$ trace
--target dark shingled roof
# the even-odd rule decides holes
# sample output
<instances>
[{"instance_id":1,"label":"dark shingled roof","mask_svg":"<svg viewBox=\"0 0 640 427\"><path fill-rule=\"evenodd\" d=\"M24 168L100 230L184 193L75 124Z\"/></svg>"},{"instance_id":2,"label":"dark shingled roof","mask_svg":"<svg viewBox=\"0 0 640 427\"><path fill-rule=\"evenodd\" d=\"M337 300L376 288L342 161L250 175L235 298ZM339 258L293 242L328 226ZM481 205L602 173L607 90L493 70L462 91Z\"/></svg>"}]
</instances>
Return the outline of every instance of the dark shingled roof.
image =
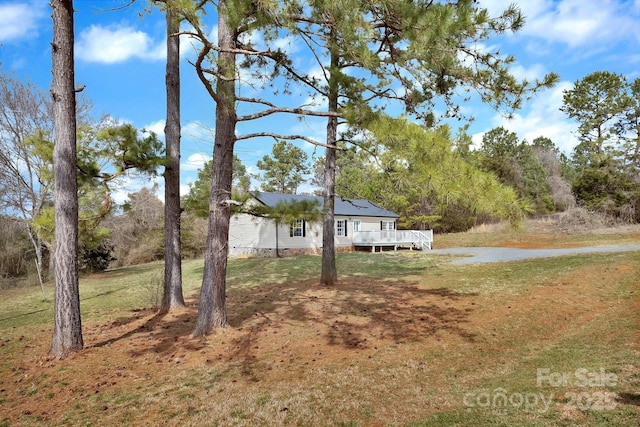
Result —
<instances>
[{"instance_id":1,"label":"dark shingled roof","mask_svg":"<svg viewBox=\"0 0 640 427\"><path fill-rule=\"evenodd\" d=\"M388 210L382 208L366 200L347 199L335 196L334 214L342 216L363 216L393 218L398 218L398 215ZM251 193L258 201L269 207L275 207L279 202L302 201L316 201L321 209L323 205L323 197L318 196L300 195L287 194L264 192Z\"/></svg>"}]
</instances>

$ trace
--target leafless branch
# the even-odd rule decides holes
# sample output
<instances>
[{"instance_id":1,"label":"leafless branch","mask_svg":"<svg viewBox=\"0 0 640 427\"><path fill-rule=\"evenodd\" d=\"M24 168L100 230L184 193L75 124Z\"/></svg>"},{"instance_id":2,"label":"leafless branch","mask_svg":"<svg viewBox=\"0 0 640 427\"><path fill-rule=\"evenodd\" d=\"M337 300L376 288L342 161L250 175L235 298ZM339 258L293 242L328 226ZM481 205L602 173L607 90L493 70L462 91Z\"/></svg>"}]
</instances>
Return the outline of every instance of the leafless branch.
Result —
<instances>
[{"instance_id":1,"label":"leafless branch","mask_svg":"<svg viewBox=\"0 0 640 427\"><path fill-rule=\"evenodd\" d=\"M123 5L107 9L98 9L95 13L99 14L116 11L122 10L128 7L133 5L136 1L137 0L130 0L130 1ZM155 0L156 2L159 0Z\"/></svg>"},{"instance_id":2,"label":"leafless branch","mask_svg":"<svg viewBox=\"0 0 640 427\"><path fill-rule=\"evenodd\" d=\"M243 102L255 103L268 106L269 109L253 114L240 116L236 119L239 121L247 121L261 118L278 113L284 113L308 116L323 117L340 117L340 114L335 112L326 112L310 110L303 108L293 108L279 107L265 100L252 98L238 97L237 100Z\"/></svg>"},{"instance_id":3,"label":"leafless branch","mask_svg":"<svg viewBox=\"0 0 640 427\"><path fill-rule=\"evenodd\" d=\"M202 43L207 46L209 51L213 50L219 53L231 53L239 55L254 56L269 56L273 51L270 49L259 51L260 50L238 49L224 49L213 43L212 43L205 38L201 32L185 31L181 31L174 34L177 35L184 35L192 37L198 39Z\"/></svg>"},{"instance_id":4,"label":"leafless branch","mask_svg":"<svg viewBox=\"0 0 640 427\"><path fill-rule=\"evenodd\" d=\"M211 44L205 44L198 55L195 65L196 71L200 79L211 98L217 103L220 101L217 94L206 77L203 68L202 64L204 60L210 51Z\"/></svg>"},{"instance_id":5,"label":"leafless branch","mask_svg":"<svg viewBox=\"0 0 640 427\"><path fill-rule=\"evenodd\" d=\"M302 140L314 145L327 148L333 148L339 150L345 150L345 148L339 147L333 147L315 140L306 136L300 135L283 135L270 132L257 132L248 134L237 136L236 141L245 140L260 137L270 137L276 140Z\"/></svg>"}]
</instances>

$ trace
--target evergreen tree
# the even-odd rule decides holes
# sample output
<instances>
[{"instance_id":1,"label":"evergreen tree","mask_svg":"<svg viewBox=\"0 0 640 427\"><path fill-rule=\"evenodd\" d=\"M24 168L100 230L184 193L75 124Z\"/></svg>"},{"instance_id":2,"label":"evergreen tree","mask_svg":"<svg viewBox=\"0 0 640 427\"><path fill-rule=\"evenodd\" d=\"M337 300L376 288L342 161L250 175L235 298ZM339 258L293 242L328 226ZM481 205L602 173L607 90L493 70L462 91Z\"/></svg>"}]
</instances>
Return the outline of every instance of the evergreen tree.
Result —
<instances>
[{"instance_id":1,"label":"evergreen tree","mask_svg":"<svg viewBox=\"0 0 640 427\"><path fill-rule=\"evenodd\" d=\"M575 174L572 185L579 203L591 209L595 209L628 221L638 221L640 217L640 193L637 189L638 176L637 172L638 134L638 103L637 98L640 86L639 79L629 84L623 75L609 72L594 72L577 81L572 89L565 91L561 110L578 122L578 132L579 144L575 147L572 159L575 166Z\"/></svg>"},{"instance_id":2,"label":"evergreen tree","mask_svg":"<svg viewBox=\"0 0 640 427\"><path fill-rule=\"evenodd\" d=\"M83 346L78 275L78 209L76 151L76 106L74 80L74 37L73 0L60 0L51 3L53 20L52 67L53 80L52 87L55 140L53 155L55 214L55 226L54 273L55 280L54 303L54 325L50 354L59 358L65 357L69 352L80 350Z\"/></svg>"},{"instance_id":3,"label":"evergreen tree","mask_svg":"<svg viewBox=\"0 0 640 427\"><path fill-rule=\"evenodd\" d=\"M256 178L261 179L261 190L268 192L276 192L288 194L296 194L299 186L306 181L305 177L309 172L309 167L307 166L308 156L303 150L285 141L279 141L273 146L271 156L265 156L256 163L257 168L263 171L262 176L256 176Z\"/></svg>"},{"instance_id":4,"label":"evergreen tree","mask_svg":"<svg viewBox=\"0 0 640 427\"><path fill-rule=\"evenodd\" d=\"M600 163L603 158L612 154L612 149L619 143L620 135L616 128L629 104L629 99L626 94L627 81L625 77L617 73L605 72L595 72L576 82L573 88L564 91L562 111L578 122L578 130L579 144L574 148L573 159L581 169L595 163Z\"/></svg>"},{"instance_id":5,"label":"evergreen tree","mask_svg":"<svg viewBox=\"0 0 640 427\"><path fill-rule=\"evenodd\" d=\"M361 2L247 2L239 0L182 2L184 17L193 24L193 35L204 44L195 62L196 70L207 90L216 102L216 135L211 202L210 226L196 335L226 324L224 304L226 249L230 211L227 204L231 194L232 153L235 141L268 135L277 139L302 139L327 147L325 158L322 284L331 286L337 282L333 229L333 206L338 128L341 119L363 128L371 119L371 114L384 109L390 103L401 102L409 112L432 123L431 107L439 100L443 100L452 115L460 115L455 103L459 87L477 90L482 98L493 105L517 108L526 94L557 81L557 76L550 75L540 82L519 82L508 72L514 57L484 51L476 47L493 35L520 30L524 20L516 7L510 7L500 16L492 18L471 0L448 2L389 0ZM235 93L239 64L249 70L245 75L262 77L253 83L271 86L278 77L284 82L284 93L292 93L295 83L305 88L314 96L318 95L327 99L327 110L281 107L262 99ZM271 132L258 132L242 135L235 134L236 123L268 117L278 113L328 117L326 142L322 144L300 135L279 136ZM308 56L316 59L322 70L321 78L297 68L297 63L281 49L273 48L270 43L288 34L308 48ZM199 18L208 5L214 5L218 18L218 39L214 42L210 40ZM263 110L243 116L237 114L238 103L246 103ZM246 35L256 30L265 42L264 49L258 49ZM400 82L404 90L397 91L396 82Z\"/></svg>"},{"instance_id":6,"label":"evergreen tree","mask_svg":"<svg viewBox=\"0 0 640 427\"><path fill-rule=\"evenodd\" d=\"M512 189L502 184L490 173L486 173L475 167L453 150L453 140L447 125L431 131L403 120L386 117L372 122L369 137L373 140L370 145L380 147L380 154L373 156L362 149L340 161L336 183L337 192L343 197L365 197L401 216L399 222L402 227L414 229L437 229L441 231L464 231L484 219L505 219L517 224L524 216L516 194ZM349 162L343 160L348 157L354 160Z\"/></svg>"},{"instance_id":7,"label":"evergreen tree","mask_svg":"<svg viewBox=\"0 0 640 427\"><path fill-rule=\"evenodd\" d=\"M334 285L337 281L333 229L333 201L334 195L339 121L344 120L354 127L365 128L375 115L394 103L404 106L407 113L423 120L426 126L432 126L437 119L432 112L439 101L445 103L447 116L461 116L455 96L460 88L477 91L483 100L497 107L518 108L526 95L557 82L557 75L551 74L537 82L517 81L509 72L509 65L515 61L515 57L479 50L479 43L494 35L519 30L525 21L516 6L510 6L500 16L493 18L471 0L447 2L383 0L379 1L312 2L307 5L299 4L293 17L296 24L294 34L303 40L324 71L322 79L307 75L285 62L290 79L302 82L314 93L326 97L328 118L323 188L324 198L323 255L321 285ZM309 10L309 16L299 12ZM396 90L399 83L402 91Z\"/></svg>"},{"instance_id":8,"label":"evergreen tree","mask_svg":"<svg viewBox=\"0 0 640 427\"><path fill-rule=\"evenodd\" d=\"M487 132L483 137L483 144L480 150L479 157L480 164L484 170L495 173L502 183L514 188L532 212L541 213L549 213L555 209L552 196L550 192L548 171L544 167L535 153L544 149L541 145L548 144L545 140L538 140L539 148L534 148L525 141L519 142L516 134L501 127L497 127Z\"/></svg>"},{"instance_id":9,"label":"evergreen tree","mask_svg":"<svg viewBox=\"0 0 640 427\"><path fill-rule=\"evenodd\" d=\"M166 103L167 107L165 128L166 160L164 176L165 180L165 208L164 230L165 236L164 253L164 284L162 301L159 311L163 313L184 306L184 299L182 291L181 244L181 234L180 219L181 215L180 196L180 136L181 132L180 115L180 39L178 35L180 28L180 19L174 7L170 4L165 3L166 35L166 46L167 52L165 84L166 88Z\"/></svg>"},{"instance_id":10,"label":"evergreen tree","mask_svg":"<svg viewBox=\"0 0 640 427\"><path fill-rule=\"evenodd\" d=\"M202 168L197 171L197 178L195 182L189 185L189 191L185 198L184 205L186 211L201 217L208 217L209 213L209 198L211 191L211 182L213 174L213 160L206 161ZM242 202L246 197L249 190L251 179L246 168L235 154L233 157L232 178L232 198L237 201Z\"/></svg>"}]
</instances>

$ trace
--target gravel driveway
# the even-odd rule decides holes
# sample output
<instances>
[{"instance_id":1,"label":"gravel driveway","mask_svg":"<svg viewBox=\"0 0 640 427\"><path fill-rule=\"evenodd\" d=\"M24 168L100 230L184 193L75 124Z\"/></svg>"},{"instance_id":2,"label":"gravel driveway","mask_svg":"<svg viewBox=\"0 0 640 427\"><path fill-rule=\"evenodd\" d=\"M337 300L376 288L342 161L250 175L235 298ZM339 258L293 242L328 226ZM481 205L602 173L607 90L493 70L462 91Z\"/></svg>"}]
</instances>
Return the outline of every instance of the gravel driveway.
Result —
<instances>
[{"instance_id":1,"label":"gravel driveway","mask_svg":"<svg viewBox=\"0 0 640 427\"><path fill-rule=\"evenodd\" d=\"M452 255L468 255L469 257L454 260L451 264L461 265L485 263L515 261L527 259L553 257L578 254L589 253L621 252L626 251L640 251L640 245L617 245L615 246L601 246L574 248L552 249L527 249L496 247L475 247L443 249L437 249L433 250L433 254Z\"/></svg>"}]
</instances>

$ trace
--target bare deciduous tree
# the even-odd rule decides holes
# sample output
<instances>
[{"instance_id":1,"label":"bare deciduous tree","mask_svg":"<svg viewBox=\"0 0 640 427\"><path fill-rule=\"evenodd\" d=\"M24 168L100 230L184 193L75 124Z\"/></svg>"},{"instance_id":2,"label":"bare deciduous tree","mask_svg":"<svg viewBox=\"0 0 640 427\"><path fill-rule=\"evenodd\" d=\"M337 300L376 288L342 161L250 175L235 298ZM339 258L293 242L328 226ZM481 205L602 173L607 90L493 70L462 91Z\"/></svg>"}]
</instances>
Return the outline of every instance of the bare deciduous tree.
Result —
<instances>
[{"instance_id":1,"label":"bare deciduous tree","mask_svg":"<svg viewBox=\"0 0 640 427\"><path fill-rule=\"evenodd\" d=\"M33 223L44 208L52 203L51 190L51 162L38 153L38 145L52 134L51 106L43 92L32 84L22 82L3 73L0 76L0 210L10 215L19 217L26 230L35 255L37 273L41 285L43 281L45 248L50 248L50 243L43 236L39 229Z\"/></svg>"}]
</instances>

